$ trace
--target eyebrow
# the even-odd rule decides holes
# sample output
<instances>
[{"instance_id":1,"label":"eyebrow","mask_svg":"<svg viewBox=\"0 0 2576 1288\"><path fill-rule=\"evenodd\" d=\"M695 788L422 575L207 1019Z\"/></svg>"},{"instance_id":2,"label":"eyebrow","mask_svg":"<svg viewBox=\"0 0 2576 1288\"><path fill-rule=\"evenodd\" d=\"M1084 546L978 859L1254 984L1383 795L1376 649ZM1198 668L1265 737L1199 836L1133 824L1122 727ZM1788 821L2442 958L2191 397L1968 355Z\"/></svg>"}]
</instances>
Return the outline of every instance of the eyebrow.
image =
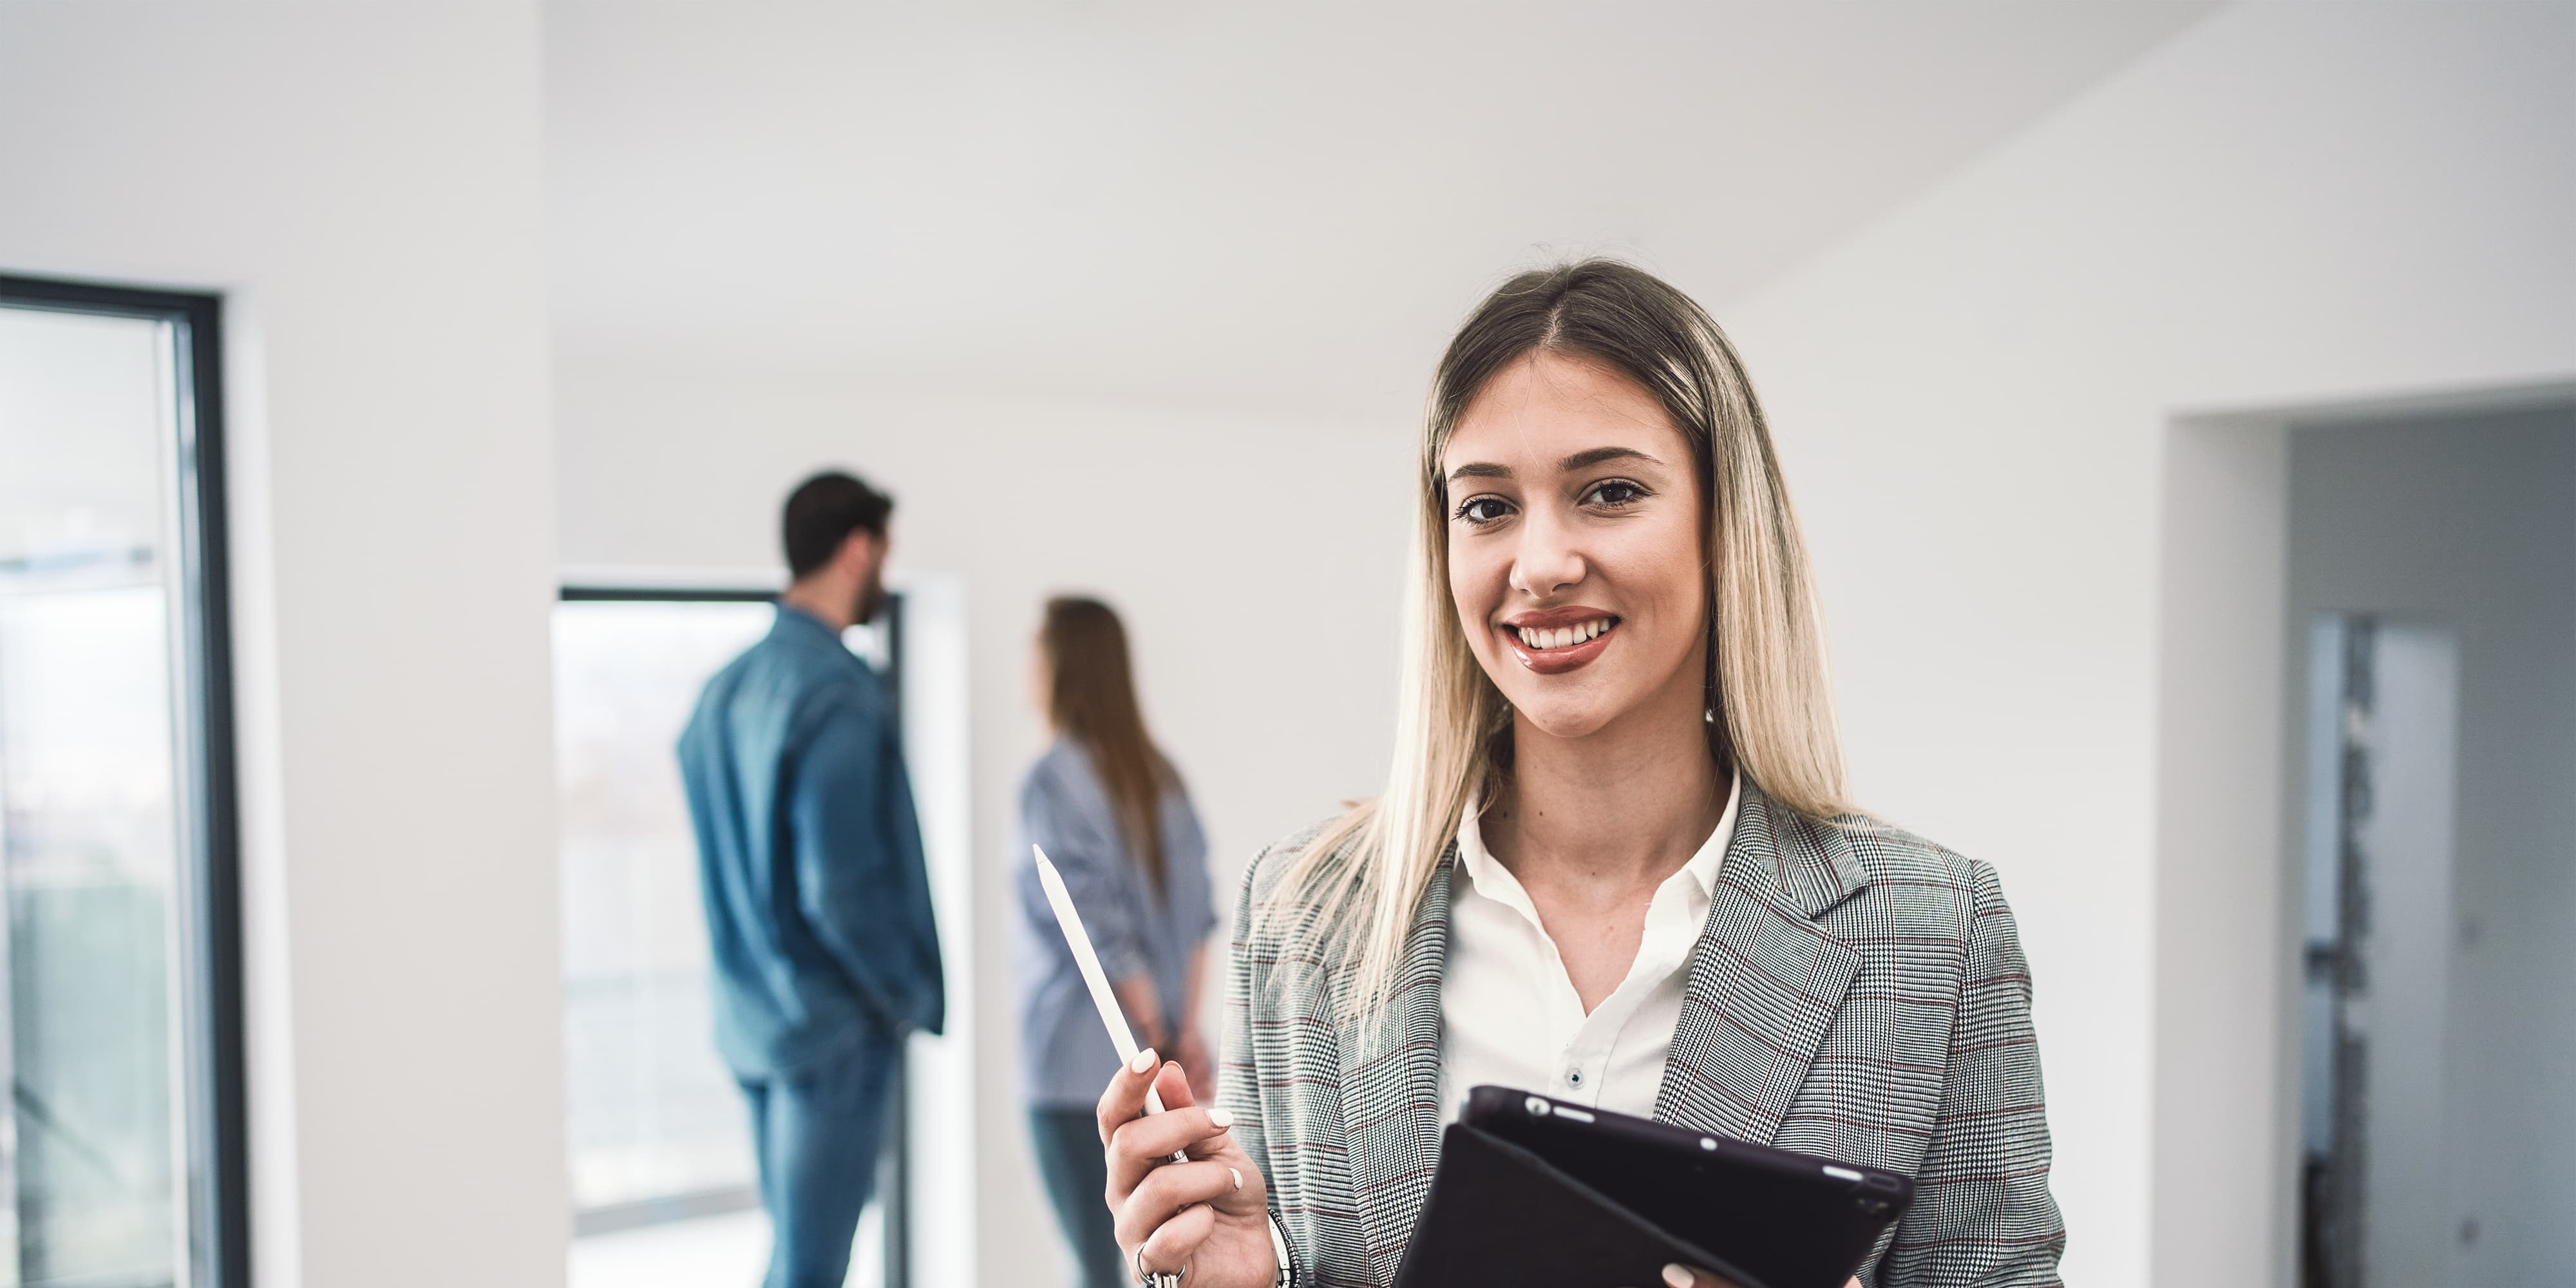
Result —
<instances>
[{"instance_id":1,"label":"eyebrow","mask_svg":"<svg viewBox=\"0 0 2576 1288\"><path fill-rule=\"evenodd\" d=\"M1622 446L1608 446L1577 452L1559 461L1559 471L1571 473L1613 460L1636 459L1659 465L1664 463L1644 451ZM1511 478L1513 472L1504 465L1482 462L1470 462L1453 469L1447 477L1451 480L1470 478Z\"/></svg>"}]
</instances>

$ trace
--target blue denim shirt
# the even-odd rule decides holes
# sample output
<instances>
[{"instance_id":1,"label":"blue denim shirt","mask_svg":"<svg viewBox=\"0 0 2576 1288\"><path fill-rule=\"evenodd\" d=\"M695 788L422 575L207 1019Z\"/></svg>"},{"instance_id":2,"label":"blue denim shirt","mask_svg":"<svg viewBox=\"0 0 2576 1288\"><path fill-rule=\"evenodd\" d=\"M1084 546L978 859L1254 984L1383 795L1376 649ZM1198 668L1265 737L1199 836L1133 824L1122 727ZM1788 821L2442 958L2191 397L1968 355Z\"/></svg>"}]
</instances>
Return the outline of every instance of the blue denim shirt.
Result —
<instances>
[{"instance_id":1,"label":"blue denim shirt","mask_svg":"<svg viewBox=\"0 0 2576 1288\"><path fill-rule=\"evenodd\" d=\"M1163 795L1159 812L1166 876L1164 897L1157 899L1139 861L1133 856L1086 749L1069 739L1056 742L1028 771L1020 790L1018 835L1009 857L1016 895L1015 953L1019 991L1024 1089L1029 1105L1048 1107L1094 1106L1119 1063L1039 882L1029 845L1040 845L1058 867L1107 975L1113 982L1141 975L1151 978L1166 1019L1178 1023L1185 1003L1188 959L1216 925L1204 836L1186 793L1176 786Z\"/></svg>"},{"instance_id":2,"label":"blue denim shirt","mask_svg":"<svg viewBox=\"0 0 2576 1288\"><path fill-rule=\"evenodd\" d=\"M891 1039L917 1027L939 1032L945 1018L942 970L914 804L889 699L878 676L818 619L782 603L770 633L708 681L677 748L695 833L712 951L716 1046L737 1077L784 1074L844 1052L863 1038Z\"/></svg>"}]
</instances>

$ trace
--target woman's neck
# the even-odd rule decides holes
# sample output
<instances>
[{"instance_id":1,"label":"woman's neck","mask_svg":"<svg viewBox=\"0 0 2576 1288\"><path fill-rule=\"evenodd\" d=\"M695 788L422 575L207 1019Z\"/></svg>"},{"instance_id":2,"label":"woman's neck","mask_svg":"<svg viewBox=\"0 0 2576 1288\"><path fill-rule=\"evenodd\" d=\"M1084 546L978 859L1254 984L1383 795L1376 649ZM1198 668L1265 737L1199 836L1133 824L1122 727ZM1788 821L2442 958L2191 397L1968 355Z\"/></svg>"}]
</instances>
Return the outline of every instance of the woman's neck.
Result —
<instances>
[{"instance_id":1,"label":"woman's neck","mask_svg":"<svg viewBox=\"0 0 2576 1288\"><path fill-rule=\"evenodd\" d=\"M1617 886L1656 885L1682 867L1714 830L1726 807L1728 790L1710 753L1705 721L1696 704L1660 703L1580 739L1553 738L1515 716L1513 764L1503 796L1484 824L1488 847L1523 882L1603 881Z\"/></svg>"}]
</instances>

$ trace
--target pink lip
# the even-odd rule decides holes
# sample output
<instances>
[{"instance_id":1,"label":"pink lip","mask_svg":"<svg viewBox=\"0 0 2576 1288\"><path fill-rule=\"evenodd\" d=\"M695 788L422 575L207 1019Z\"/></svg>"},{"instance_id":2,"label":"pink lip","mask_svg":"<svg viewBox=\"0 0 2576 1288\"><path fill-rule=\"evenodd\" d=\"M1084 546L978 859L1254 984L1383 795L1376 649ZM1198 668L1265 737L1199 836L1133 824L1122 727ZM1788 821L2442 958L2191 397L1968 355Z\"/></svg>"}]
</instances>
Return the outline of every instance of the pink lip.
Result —
<instances>
[{"instance_id":1,"label":"pink lip","mask_svg":"<svg viewBox=\"0 0 2576 1288\"><path fill-rule=\"evenodd\" d=\"M1623 623L1616 622L1600 634L1580 644L1558 649L1532 651L1519 640L1517 629L1557 629L1598 618L1615 616L1597 609L1572 607L1519 614L1502 622L1496 628L1511 655L1527 669L1541 675L1563 674L1581 668L1601 656Z\"/></svg>"}]
</instances>

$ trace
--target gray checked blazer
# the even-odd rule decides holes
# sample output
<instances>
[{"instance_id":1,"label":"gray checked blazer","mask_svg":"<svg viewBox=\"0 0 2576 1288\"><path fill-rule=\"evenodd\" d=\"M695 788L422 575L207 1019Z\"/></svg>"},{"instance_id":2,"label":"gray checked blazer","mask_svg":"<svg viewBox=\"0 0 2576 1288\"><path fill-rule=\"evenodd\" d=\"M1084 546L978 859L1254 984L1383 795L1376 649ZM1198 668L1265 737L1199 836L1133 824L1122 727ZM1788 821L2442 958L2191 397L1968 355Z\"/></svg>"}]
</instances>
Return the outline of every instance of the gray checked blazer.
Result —
<instances>
[{"instance_id":1,"label":"gray checked blazer","mask_svg":"<svg viewBox=\"0 0 2576 1288\"><path fill-rule=\"evenodd\" d=\"M1819 822L1775 805L1749 782L1690 971L1654 1117L1697 1130L1901 1172L1917 1183L1914 1207L1874 1252L1860 1278L1872 1288L2055 1284L2065 1233L2047 1183L2051 1152L2030 1004L2031 984L2012 916L1992 869L1860 815ZM1368 1033L1339 1006L1345 957L1336 931L1280 879L1321 825L1272 845L1250 867L1238 905L1220 1101L1235 1114L1234 1135L1260 1168L1307 1285L1380 1288L1391 1283L1426 1199L1440 1146L1440 999L1454 849L1417 912L1391 1002Z\"/></svg>"}]
</instances>

